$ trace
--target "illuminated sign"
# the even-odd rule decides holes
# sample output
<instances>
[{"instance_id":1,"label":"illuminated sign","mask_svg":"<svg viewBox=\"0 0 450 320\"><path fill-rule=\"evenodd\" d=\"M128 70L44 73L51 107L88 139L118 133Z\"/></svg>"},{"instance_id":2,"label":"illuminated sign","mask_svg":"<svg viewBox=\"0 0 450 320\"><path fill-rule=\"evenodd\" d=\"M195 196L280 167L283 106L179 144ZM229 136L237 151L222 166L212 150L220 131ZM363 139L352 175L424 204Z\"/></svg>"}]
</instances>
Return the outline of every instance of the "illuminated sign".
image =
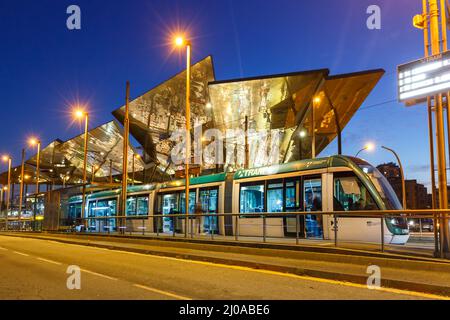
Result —
<instances>
[{"instance_id":1,"label":"illuminated sign","mask_svg":"<svg viewBox=\"0 0 450 320\"><path fill-rule=\"evenodd\" d=\"M410 105L420 102L420 100L433 95L443 93L450 91L450 51L447 52L406 64L402 65L398 67L398 97L400 102L404 102Z\"/></svg>"}]
</instances>

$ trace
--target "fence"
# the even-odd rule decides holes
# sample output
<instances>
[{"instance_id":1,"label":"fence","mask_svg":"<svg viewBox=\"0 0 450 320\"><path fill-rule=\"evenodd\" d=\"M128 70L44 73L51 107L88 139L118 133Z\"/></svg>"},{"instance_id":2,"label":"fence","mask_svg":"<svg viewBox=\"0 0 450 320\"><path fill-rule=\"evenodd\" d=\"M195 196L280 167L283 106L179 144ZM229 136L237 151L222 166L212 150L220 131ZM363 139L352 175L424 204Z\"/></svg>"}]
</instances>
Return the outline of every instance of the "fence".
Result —
<instances>
[{"instance_id":1,"label":"fence","mask_svg":"<svg viewBox=\"0 0 450 320\"><path fill-rule=\"evenodd\" d=\"M68 232L78 232L94 234L125 234L133 236L180 237L196 239L246 241L292 244L325 245L360 247L385 251L387 237L386 232L386 219L397 219L404 230L408 227L405 219L433 219L434 234L420 251L429 251L435 254L440 251L442 239L440 229L447 221L443 222L450 210L387 210L385 211L364 211L344 212L340 211L324 212L255 213L205 214L164 214L137 216L100 216L74 220L68 219L60 219L59 226L59 231ZM380 221L377 234L378 242L373 239L361 239L355 240L343 238L340 226L347 218L354 219L360 218ZM8 219L8 231L42 231L42 221L24 220ZM315 218L318 221L328 221L332 227L327 229L327 236L311 230L314 226L307 221ZM0 230L6 230L4 217L0 221ZM355 228L352 232L356 234L359 230Z\"/></svg>"}]
</instances>

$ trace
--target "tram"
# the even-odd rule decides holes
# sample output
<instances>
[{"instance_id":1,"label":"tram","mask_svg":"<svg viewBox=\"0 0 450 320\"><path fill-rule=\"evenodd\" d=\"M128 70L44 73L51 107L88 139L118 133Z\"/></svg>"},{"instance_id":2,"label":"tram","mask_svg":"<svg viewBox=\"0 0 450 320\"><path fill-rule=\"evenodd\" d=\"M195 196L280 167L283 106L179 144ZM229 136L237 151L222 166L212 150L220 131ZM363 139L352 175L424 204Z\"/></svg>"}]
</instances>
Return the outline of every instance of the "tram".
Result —
<instances>
[{"instance_id":1,"label":"tram","mask_svg":"<svg viewBox=\"0 0 450 320\"><path fill-rule=\"evenodd\" d=\"M385 243L394 244L405 244L410 237L406 218L385 218L339 217L335 220L332 215L318 215L313 212L344 212L378 210L400 210L402 207L394 191L384 176L374 167L365 161L354 157L333 156L325 158L306 160L260 168L238 170L233 173L223 173L190 178L189 213L193 218L198 210L209 216L189 221L194 227L195 233L227 235L232 236L237 231L239 236L260 237L264 232L267 237L296 237L312 239L334 239L336 222L339 240L374 242L380 242L382 229ZM185 218L169 216L175 214L185 214L185 189L183 180L128 187L126 211L128 228L135 230L144 222L146 231L172 234L184 230ZM120 189L87 194L85 208L89 222L89 230L97 232L117 231L116 215L120 196ZM82 196L78 195L69 199L67 216L71 219L81 219ZM307 215L297 217L289 212L307 212ZM267 213L264 231L262 227L263 222L262 213ZM239 214L239 219L225 213Z\"/></svg>"}]
</instances>

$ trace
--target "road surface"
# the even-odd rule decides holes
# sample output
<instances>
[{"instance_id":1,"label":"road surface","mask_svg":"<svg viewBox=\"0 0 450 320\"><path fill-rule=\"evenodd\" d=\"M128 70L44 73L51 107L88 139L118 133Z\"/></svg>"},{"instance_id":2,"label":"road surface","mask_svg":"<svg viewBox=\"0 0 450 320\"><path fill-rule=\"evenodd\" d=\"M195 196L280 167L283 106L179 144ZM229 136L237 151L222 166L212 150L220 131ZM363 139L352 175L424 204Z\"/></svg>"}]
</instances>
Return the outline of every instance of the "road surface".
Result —
<instances>
[{"instance_id":1,"label":"road surface","mask_svg":"<svg viewBox=\"0 0 450 320\"><path fill-rule=\"evenodd\" d=\"M61 243L45 240L0 236L0 299L189 299L259 300L276 299L290 300L305 299L421 299L429 296L386 289L385 291L371 290L363 286L322 279L318 279L240 267L148 255ZM72 275L67 273L68 266L78 266L81 270L81 290L67 288L67 279Z\"/></svg>"}]
</instances>

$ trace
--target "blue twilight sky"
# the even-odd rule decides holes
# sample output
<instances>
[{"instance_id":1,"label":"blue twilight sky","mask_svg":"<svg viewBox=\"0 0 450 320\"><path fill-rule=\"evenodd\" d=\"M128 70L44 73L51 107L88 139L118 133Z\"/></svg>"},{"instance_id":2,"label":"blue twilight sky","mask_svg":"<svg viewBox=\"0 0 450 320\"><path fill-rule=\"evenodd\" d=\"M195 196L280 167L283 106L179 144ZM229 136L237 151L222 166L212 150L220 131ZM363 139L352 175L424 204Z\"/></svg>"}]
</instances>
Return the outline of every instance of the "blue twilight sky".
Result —
<instances>
[{"instance_id":1,"label":"blue twilight sky","mask_svg":"<svg viewBox=\"0 0 450 320\"><path fill-rule=\"evenodd\" d=\"M187 28L194 44L193 59L198 61L209 54L213 55L218 80L233 78L324 68L329 68L332 74L352 72L375 68L385 68L386 74L374 91L343 132L345 154L353 155L368 141L389 146L398 151L406 169L407 178L416 178L425 184L429 183L429 153L426 108L422 106L407 108L395 102L372 106L396 99L396 65L423 57L422 33L412 27L412 17L421 11L421 0L165 0L0 0L0 73L1 139L0 152L13 153L15 165L19 163L20 150L29 134L36 134L46 144L57 138L65 140L82 132L79 125L72 125L67 106L78 100L89 103L92 114L92 125L99 125L112 119L111 111L124 104L125 80L131 80L131 94L134 98L183 69L183 60L179 54L171 54L167 41L170 31ZM79 5L82 12L81 31L69 31L66 27L66 8L72 4ZM368 5L380 5L382 12L382 30L369 30L366 26ZM378 148L375 153L363 155L373 165L393 160L392 155ZM321 155L337 154L336 143L332 143Z\"/></svg>"}]
</instances>

